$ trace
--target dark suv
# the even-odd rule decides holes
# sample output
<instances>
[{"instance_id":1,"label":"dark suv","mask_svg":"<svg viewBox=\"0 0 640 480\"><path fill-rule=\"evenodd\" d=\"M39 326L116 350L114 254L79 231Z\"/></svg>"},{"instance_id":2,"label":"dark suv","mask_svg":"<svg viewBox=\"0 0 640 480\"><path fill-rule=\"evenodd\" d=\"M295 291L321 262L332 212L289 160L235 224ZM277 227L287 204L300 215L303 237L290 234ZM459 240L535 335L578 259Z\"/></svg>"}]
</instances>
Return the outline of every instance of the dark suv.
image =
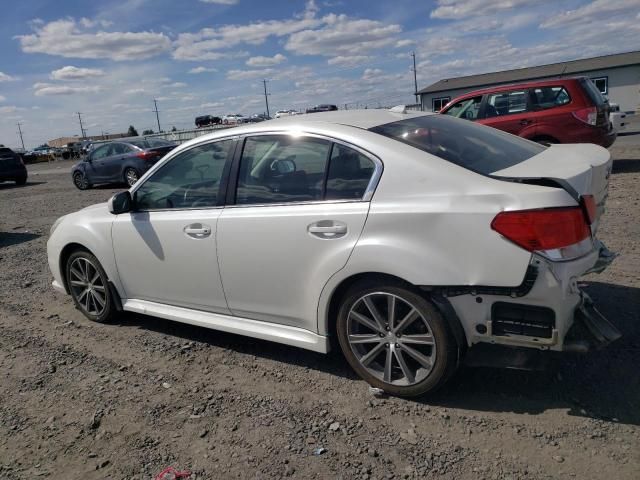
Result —
<instances>
[{"instance_id":1,"label":"dark suv","mask_svg":"<svg viewBox=\"0 0 640 480\"><path fill-rule=\"evenodd\" d=\"M199 116L195 118L195 124L197 128L199 128L211 125L217 125L222 123L222 119L220 117L209 115L202 115L204 116Z\"/></svg>"},{"instance_id":2,"label":"dark suv","mask_svg":"<svg viewBox=\"0 0 640 480\"><path fill-rule=\"evenodd\" d=\"M447 104L439 113L475 121L543 144L560 143L594 143L608 148L615 141L616 133L609 120L609 105L591 80L585 77L578 77L507 85L471 92L456 98Z\"/></svg>"},{"instance_id":3,"label":"dark suv","mask_svg":"<svg viewBox=\"0 0 640 480\"><path fill-rule=\"evenodd\" d=\"M27 181L27 170L20 156L7 147L0 146L0 182L7 181L14 181L18 185L24 185Z\"/></svg>"}]
</instances>

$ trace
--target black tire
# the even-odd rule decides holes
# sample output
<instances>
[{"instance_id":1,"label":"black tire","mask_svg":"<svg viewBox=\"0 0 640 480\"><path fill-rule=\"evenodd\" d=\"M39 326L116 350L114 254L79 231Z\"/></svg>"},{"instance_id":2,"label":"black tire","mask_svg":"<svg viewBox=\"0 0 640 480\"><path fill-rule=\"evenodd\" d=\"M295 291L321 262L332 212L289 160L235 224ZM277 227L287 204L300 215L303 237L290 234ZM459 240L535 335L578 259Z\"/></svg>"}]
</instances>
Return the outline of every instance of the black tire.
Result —
<instances>
[{"instance_id":1,"label":"black tire","mask_svg":"<svg viewBox=\"0 0 640 480\"><path fill-rule=\"evenodd\" d=\"M74 174L73 178L73 182L76 187L80 190L86 190L90 188L91 186L86 177L82 172L78 172Z\"/></svg>"},{"instance_id":2,"label":"black tire","mask_svg":"<svg viewBox=\"0 0 640 480\"><path fill-rule=\"evenodd\" d=\"M123 174L125 183L130 187L132 187L138 181L140 177L139 172L135 169L131 167L129 167L125 169Z\"/></svg>"},{"instance_id":3,"label":"black tire","mask_svg":"<svg viewBox=\"0 0 640 480\"><path fill-rule=\"evenodd\" d=\"M65 269L66 281L74 303L77 309L81 311L89 320L100 323L108 323L113 319L117 311L115 305L113 295L109 287L108 278L104 270L95 256L87 251L81 250L77 250L70 255L66 262ZM90 284L93 292L86 293L83 297L82 291L89 289L78 284L84 280ZM76 266L89 263L91 266L87 271L88 275L80 279L85 270ZM99 297L103 299L104 305L100 305ZM96 273L100 280L94 280ZM101 289L97 289L100 285ZM91 299L87 298L91 295Z\"/></svg>"},{"instance_id":4,"label":"black tire","mask_svg":"<svg viewBox=\"0 0 640 480\"><path fill-rule=\"evenodd\" d=\"M15 180L16 185L25 185L27 182L27 176L25 175L24 177L20 177Z\"/></svg>"},{"instance_id":5,"label":"black tire","mask_svg":"<svg viewBox=\"0 0 640 480\"><path fill-rule=\"evenodd\" d=\"M432 392L444 384L457 367L458 347L455 338L446 322L436 307L423 296L409 287L387 284L372 285L369 281L353 285L345 295L340 306L336 327L338 340L342 351L348 362L357 374L371 385L393 395L408 397L421 395ZM390 309L384 306L389 297L394 297L394 315L407 319L412 307L421 317L412 321L396 332L387 330L386 336L380 330L376 333L352 319L357 308L367 307L365 297L378 304L378 312L383 318ZM355 339L357 335L371 338L371 343L353 344L349 341L349 328L364 328L366 334L356 333L350 338ZM383 344L384 348L374 355L368 365L374 368L369 368L361 363L365 357ZM380 357L384 357L384 364L391 355L390 381L386 381L386 367L380 365ZM419 338L428 340L430 336L433 346L419 345L413 342ZM431 360L431 367L425 367L418 362L417 358L427 358ZM405 375L406 371L412 371L414 366L416 370L413 376ZM401 322L396 319L395 328L401 327ZM373 371L381 367L383 372ZM421 356L415 357L417 349ZM370 345L374 345L370 350L366 350ZM372 338L378 335L380 340ZM389 323L394 323L393 316Z\"/></svg>"}]
</instances>

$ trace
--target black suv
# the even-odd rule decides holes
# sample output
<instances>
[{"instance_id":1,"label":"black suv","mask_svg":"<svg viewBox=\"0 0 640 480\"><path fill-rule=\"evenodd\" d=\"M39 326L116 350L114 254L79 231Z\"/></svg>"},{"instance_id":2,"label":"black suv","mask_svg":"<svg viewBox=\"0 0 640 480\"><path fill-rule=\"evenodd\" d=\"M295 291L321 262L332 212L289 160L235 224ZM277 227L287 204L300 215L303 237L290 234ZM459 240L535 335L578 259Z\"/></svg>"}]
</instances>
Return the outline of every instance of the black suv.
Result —
<instances>
[{"instance_id":1,"label":"black suv","mask_svg":"<svg viewBox=\"0 0 640 480\"><path fill-rule=\"evenodd\" d=\"M219 117L208 115L203 115L205 116L200 116L195 118L195 124L197 128L203 127L211 125L217 125L222 123L222 119Z\"/></svg>"},{"instance_id":2,"label":"black suv","mask_svg":"<svg viewBox=\"0 0 640 480\"><path fill-rule=\"evenodd\" d=\"M338 110L337 106L336 105L328 104L320 104L306 110L306 113L314 113L321 112L334 111Z\"/></svg>"},{"instance_id":3,"label":"black suv","mask_svg":"<svg viewBox=\"0 0 640 480\"><path fill-rule=\"evenodd\" d=\"M21 157L10 149L1 145L0 146L0 182L7 181L14 181L19 185L24 185L27 181L27 170L23 162Z\"/></svg>"}]
</instances>

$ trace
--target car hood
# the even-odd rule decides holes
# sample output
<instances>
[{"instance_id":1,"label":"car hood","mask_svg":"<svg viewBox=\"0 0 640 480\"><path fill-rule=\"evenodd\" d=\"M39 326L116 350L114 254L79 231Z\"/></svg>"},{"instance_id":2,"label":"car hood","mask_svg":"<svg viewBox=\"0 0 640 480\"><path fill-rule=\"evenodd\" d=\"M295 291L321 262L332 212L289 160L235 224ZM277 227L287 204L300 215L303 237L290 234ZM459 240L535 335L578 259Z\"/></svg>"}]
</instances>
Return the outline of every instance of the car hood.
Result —
<instances>
[{"instance_id":1,"label":"car hood","mask_svg":"<svg viewBox=\"0 0 640 480\"><path fill-rule=\"evenodd\" d=\"M608 187L612 166L612 161L609 151L599 146L591 144L565 144L563 145L553 145L539 154L511 167L493 173L492 177L501 177L514 181L521 181L525 183L548 180L557 184L566 190L578 201L582 195L593 195L597 206L596 222L604 212L604 207L608 192Z\"/></svg>"}]
</instances>

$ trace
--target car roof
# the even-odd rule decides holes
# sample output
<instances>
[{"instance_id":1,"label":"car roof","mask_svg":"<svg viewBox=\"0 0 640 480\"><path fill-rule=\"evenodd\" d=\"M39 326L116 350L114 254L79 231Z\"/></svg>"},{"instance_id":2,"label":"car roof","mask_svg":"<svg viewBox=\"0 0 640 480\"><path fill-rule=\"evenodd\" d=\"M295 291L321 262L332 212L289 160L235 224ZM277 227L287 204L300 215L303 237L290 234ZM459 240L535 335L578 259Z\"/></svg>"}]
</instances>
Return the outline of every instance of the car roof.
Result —
<instances>
[{"instance_id":1,"label":"car roof","mask_svg":"<svg viewBox=\"0 0 640 480\"><path fill-rule=\"evenodd\" d=\"M362 109L360 110L340 110L327 112L323 112L285 117L269 121L274 125L294 124L302 126L310 124L325 123L345 125L365 129L369 129L381 125L410 118L433 114L430 112L413 112L401 113L383 109ZM263 125L269 125L266 121Z\"/></svg>"},{"instance_id":2,"label":"car roof","mask_svg":"<svg viewBox=\"0 0 640 480\"><path fill-rule=\"evenodd\" d=\"M567 77L565 78L559 78L546 80L514 83L481 89L472 91L458 96L453 99L454 100L476 96L494 92L498 92L522 88L533 88L537 87L562 85L567 83L571 83L584 77Z\"/></svg>"}]
</instances>

